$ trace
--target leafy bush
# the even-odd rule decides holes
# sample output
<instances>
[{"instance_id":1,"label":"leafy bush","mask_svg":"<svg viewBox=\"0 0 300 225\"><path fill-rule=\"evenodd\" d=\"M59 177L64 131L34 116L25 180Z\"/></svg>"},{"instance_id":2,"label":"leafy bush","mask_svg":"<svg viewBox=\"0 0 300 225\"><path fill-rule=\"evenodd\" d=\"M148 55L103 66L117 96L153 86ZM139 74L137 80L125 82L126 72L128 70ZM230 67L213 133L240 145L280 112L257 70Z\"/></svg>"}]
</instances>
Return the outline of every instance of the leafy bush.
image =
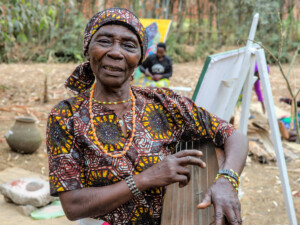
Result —
<instances>
[{"instance_id":1,"label":"leafy bush","mask_svg":"<svg viewBox=\"0 0 300 225\"><path fill-rule=\"evenodd\" d=\"M184 40L186 40L187 39L181 36L181 40L180 42L176 41L178 40L178 34L177 34L173 31L171 31L169 35L166 43L167 45L167 54L171 57L174 62L186 62L191 61L196 59L196 56L192 53L194 52L188 52L186 49L186 45L184 45Z\"/></svg>"},{"instance_id":2,"label":"leafy bush","mask_svg":"<svg viewBox=\"0 0 300 225\"><path fill-rule=\"evenodd\" d=\"M7 62L30 61L45 62L51 58L55 61L67 62L68 61L81 61L83 57L82 52L82 47L83 33L86 22L81 13L71 4L61 0L53 1L45 1L41 5L39 0L12 0L0 5L0 62Z\"/></svg>"}]
</instances>

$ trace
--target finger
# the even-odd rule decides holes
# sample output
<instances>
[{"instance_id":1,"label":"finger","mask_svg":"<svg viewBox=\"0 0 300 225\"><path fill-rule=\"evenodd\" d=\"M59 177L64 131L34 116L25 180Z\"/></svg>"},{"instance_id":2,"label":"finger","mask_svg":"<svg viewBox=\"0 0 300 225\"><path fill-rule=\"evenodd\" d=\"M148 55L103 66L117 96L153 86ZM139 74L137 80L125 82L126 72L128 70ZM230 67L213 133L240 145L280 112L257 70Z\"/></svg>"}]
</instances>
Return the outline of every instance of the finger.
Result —
<instances>
[{"instance_id":1,"label":"finger","mask_svg":"<svg viewBox=\"0 0 300 225\"><path fill-rule=\"evenodd\" d=\"M188 182L179 182L179 188L182 188L186 186L187 184L188 186Z\"/></svg>"},{"instance_id":2,"label":"finger","mask_svg":"<svg viewBox=\"0 0 300 225\"><path fill-rule=\"evenodd\" d=\"M223 223L223 215L224 217L222 209L220 208L215 207L215 225L222 225Z\"/></svg>"},{"instance_id":3,"label":"finger","mask_svg":"<svg viewBox=\"0 0 300 225\"><path fill-rule=\"evenodd\" d=\"M195 156L197 157L202 156L202 152L198 150L194 150L190 149L192 150L186 150L180 151L177 153L173 155L177 158L179 158L187 156Z\"/></svg>"},{"instance_id":4,"label":"finger","mask_svg":"<svg viewBox=\"0 0 300 225\"><path fill-rule=\"evenodd\" d=\"M174 182L179 182L179 186L180 188L186 186L188 183L188 178L187 176L178 174L179 175L176 175L174 179L176 181Z\"/></svg>"},{"instance_id":5,"label":"finger","mask_svg":"<svg viewBox=\"0 0 300 225\"><path fill-rule=\"evenodd\" d=\"M202 168L205 168L206 166L205 162L204 162L200 159L195 157L189 156L185 156L187 157L178 158L177 161L180 165L184 166L189 165L196 165Z\"/></svg>"},{"instance_id":6,"label":"finger","mask_svg":"<svg viewBox=\"0 0 300 225\"><path fill-rule=\"evenodd\" d=\"M238 218L237 218L235 213L233 209L234 208L226 207L226 210L224 214L225 214L226 218L229 223L229 224L234 225L238 225Z\"/></svg>"},{"instance_id":7,"label":"finger","mask_svg":"<svg viewBox=\"0 0 300 225\"><path fill-rule=\"evenodd\" d=\"M191 176L190 169L185 167L179 167L178 171L176 172L179 174L187 176L188 180L187 183L189 183Z\"/></svg>"},{"instance_id":8,"label":"finger","mask_svg":"<svg viewBox=\"0 0 300 225\"><path fill-rule=\"evenodd\" d=\"M211 203L211 189L209 189L206 193L201 203L197 205L197 208L200 209L204 209L211 205L212 201Z\"/></svg>"},{"instance_id":9,"label":"finger","mask_svg":"<svg viewBox=\"0 0 300 225\"><path fill-rule=\"evenodd\" d=\"M230 224L227 219L228 218L224 217L224 224L226 225L230 225Z\"/></svg>"},{"instance_id":10,"label":"finger","mask_svg":"<svg viewBox=\"0 0 300 225\"><path fill-rule=\"evenodd\" d=\"M237 220L238 224L242 224L241 211L241 206L239 202L237 203L239 204L235 204L233 207L233 210L237 218Z\"/></svg>"}]
</instances>

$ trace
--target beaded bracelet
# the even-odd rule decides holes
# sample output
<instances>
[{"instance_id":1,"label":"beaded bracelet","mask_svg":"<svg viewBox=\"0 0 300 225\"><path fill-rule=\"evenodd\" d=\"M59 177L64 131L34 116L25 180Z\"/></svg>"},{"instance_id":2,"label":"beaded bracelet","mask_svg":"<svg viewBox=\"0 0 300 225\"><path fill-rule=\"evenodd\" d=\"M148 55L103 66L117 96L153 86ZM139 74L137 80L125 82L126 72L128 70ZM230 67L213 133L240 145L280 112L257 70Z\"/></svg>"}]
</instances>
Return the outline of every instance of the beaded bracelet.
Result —
<instances>
[{"instance_id":1,"label":"beaded bracelet","mask_svg":"<svg viewBox=\"0 0 300 225\"><path fill-rule=\"evenodd\" d=\"M230 169L231 170L225 169L220 169L218 172L218 174L220 174L228 176L234 179L235 179L235 180L239 185L240 181L240 177L239 176L234 170Z\"/></svg>"},{"instance_id":2,"label":"beaded bracelet","mask_svg":"<svg viewBox=\"0 0 300 225\"><path fill-rule=\"evenodd\" d=\"M125 179L128 186L130 190L135 197L138 197L142 195L142 193L137 187L133 179L132 175L129 176L125 178Z\"/></svg>"},{"instance_id":3,"label":"beaded bracelet","mask_svg":"<svg viewBox=\"0 0 300 225\"><path fill-rule=\"evenodd\" d=\"M217 175L214 181L215 181L221 177L223 177L227 179L233 186L236 191L237 192L238 192L239 186L239 185L234 178L231 177L226 175L221 174L217 174Z\"/></svg>"},{"instance_id":4,"label":"beaded bracelet","mask_svg":"<svg viewBox=\"0 0 300 225\"><path fill-rule=\"evenodd\" d=\"M235 170L230 169L230 171L231 171L237 176L238 180L238 185L240 182L240 177L237 172L233 171Z\"/></svg>"}]
</instances>

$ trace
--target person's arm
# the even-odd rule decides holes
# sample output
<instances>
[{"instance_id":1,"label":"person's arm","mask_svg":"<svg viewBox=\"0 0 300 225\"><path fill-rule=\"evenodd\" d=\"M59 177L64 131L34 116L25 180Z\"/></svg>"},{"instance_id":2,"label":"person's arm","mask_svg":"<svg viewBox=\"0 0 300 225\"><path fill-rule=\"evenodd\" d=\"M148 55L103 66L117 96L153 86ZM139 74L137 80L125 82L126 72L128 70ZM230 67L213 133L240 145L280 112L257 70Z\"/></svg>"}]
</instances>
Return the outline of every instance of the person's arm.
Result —
<instances>
[{"instance_id":1,"label":"person's arm","mask_svg":"<svg viewBox=\"0 0 300 225\"><path fill-rule=\"evenodd\" d=\"M152 75L149 69L151 66L151 60L150 56L148 57L147 57L145 61L139 66L140 71L146 75L147 76L153 77L152 76Z\"/></svg>"},{"instance_id":2,"label":"person's arm","mask_svg":"<svg viewBox=\"0 0 300 225\"><path fill-rule=\"evenodd\" d=\"M69 220L77 220L82 218L100 216L108 213L130 200L133 197L125 181L120 181L118 183L103 187L92 187L63 192L59 192L59 197L63 208L66 215Z\"/></svg>"},{"instance_id":3,"label":"person's arm","mask_svg":"<svg viewBox=\"0 0 300 225\"><path fill-rule=\"evenodd\" d=\"M167 56L168 62L168 64L165 69L165 73L161 74L162 76L162 78L170 78L172 75L172 60L168 57Z\"/></svg>"},{"instance_id":4,"label":"person's arm","mask_svg":"<svg viewBox=\"0 0 300 225\"><path fill-rule=\"evenodd\" d=\"M147 68L146 68L142 65L140 65L139 68L142 73L145 73L146 69L149 69Z\"/></svg>"},{"instance_id":5,"label":"person's arm","mask_svg":"<svg viewBox=\"0 0 300 225\"><path fill-rule=\"evenodd\" d=\"M105 215L133 198L133 196L125 181L124 180L117 183L103 187L93 187L80 189L59 193L60 200L67 218L71 220L77 220L81 218L91 217ZM203 168L207 165L199 158L203 154L197 150L189 150L187 151L182 151L173 155L168 156L163 160L139 174L133 176L134 181L138 189L142 192L149 189L168 185L179 181L180 186L182 187L189 183L190 175L190 170L184 166L189 165L196 165Z\"/></svg>"}]
</instances>

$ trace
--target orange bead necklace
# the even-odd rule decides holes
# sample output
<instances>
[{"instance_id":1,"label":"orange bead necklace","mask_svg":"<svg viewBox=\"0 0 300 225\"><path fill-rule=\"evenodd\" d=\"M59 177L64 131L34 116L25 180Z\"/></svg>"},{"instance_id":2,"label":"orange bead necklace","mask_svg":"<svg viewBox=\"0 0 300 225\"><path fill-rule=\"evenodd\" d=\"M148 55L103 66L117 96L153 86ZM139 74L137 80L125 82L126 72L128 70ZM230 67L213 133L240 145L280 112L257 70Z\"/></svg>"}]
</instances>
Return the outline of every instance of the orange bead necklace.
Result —
<instances>
[{"instance_id":1,"label":"orange bead necklace","mask_svg":"<svg viewBox=\"0 0 300 225\"><path fill-rule=\"evenodd\" d=\"M91 125L92 130L94 139L95 139L97 145L102 152L107 155L114 158L119 158L123 156L129 149L129 148L132 144L132 143L136 129L136 127L135 120L136 122L135 113L135 98L131 90L130 89L130 94L132 102L132 123L133 125L131 135L128 143L124 148L122 152L117 154L107 153L109 152L105 149L104 148L102 143L101 143L96 135L96 131L94 123L94 115L92 111L92 107L93 101L94 92L95 84L93 84L90 95L89 104L89 109Z\"/></svg>"}]
</instances>

